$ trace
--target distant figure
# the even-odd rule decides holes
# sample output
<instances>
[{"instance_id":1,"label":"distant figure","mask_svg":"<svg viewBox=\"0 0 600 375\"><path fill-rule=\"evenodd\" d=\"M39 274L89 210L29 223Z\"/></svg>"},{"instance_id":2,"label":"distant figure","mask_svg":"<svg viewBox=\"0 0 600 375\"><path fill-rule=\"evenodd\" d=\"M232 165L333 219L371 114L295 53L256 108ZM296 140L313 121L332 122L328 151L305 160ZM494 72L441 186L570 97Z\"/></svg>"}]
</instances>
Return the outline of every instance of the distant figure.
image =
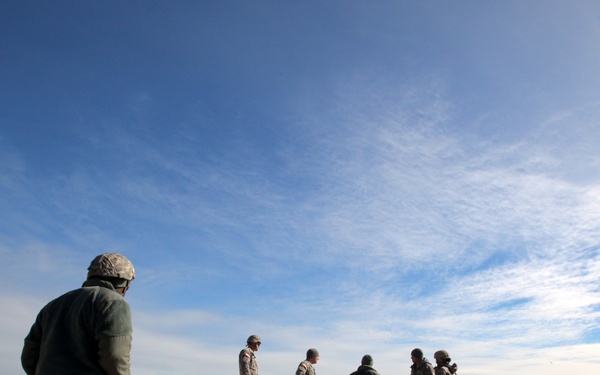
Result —
<instances>
[{"instance_id":1,"label":"distant figure","mask_svg":"<svg viewBox=\"0 0 600 375\"><path fill-rule=\"evenodd\" d=\"M239 354L239 369L240 375L258 375L258 367L256 359L254 352L258 351L261 344L261 338L256 335L250 335L247 340L247 347L241 350Z\"/></svg>"},{"instance_id":2,"label":"distant figure","mask_svg":"<svg viewBox=\"0 0 600 375\"><path fill-rule=\"evenodd\" d=\"M319 361L319 353L316 348L308 349L306 356L306 360L300 363L296 371L296 375L316 375L316 372L313 366L315 364Z\"/></svg>"},{"instance_id":3,"label":"distant figure","mask_svg":"<svg viewBox=\"0 0 600 375\"><path fill-rule=\"evenodd\" d=\"M411 375L435 375L434 369L432 365L423 355L423 351L419 348L415 348L411 353L411 359L413 363L411 366Z\"/></svg>"},{"instance_id":4,"label":"distant figure","mask_svg":"<svg viewBox=\"0 0 600 375\"><path fill-rule=\"evenodd\" d=\"M87 279L81 288L69 292L48 303L39 313L25 341L21 357L22 367L28 375L88 374L130 375L130 355L132 336L131 309L124 297L135 275L134 267L124 255L112 253L106 253L96 257L91 263L88 269Z\"/></svg>"},{"instance_id":5,"label":"distant figure","mask_svg":"<svg viewBox=\"0 0 600 375\"><path fill-rule=\"evenodd\" d=\"M457 373L457 367L456 363L450 365L451 359L449 353L445 350L440 350L435 352L434 356L437 365L434 369L435 371L435 375L453 375Z\"/></svg>"},{"instance_id":6,"label":"distant figure","mask_svg":"<svg viewBox=\"0 0 600 375\"><path fill-rule=\"evenodd\" d=\"M351 375L379 375L379 374L373 367L373 360L372 356L367 354L362 357L361 364L356 371L350 374Z\"/></svg>"}]
</instances>

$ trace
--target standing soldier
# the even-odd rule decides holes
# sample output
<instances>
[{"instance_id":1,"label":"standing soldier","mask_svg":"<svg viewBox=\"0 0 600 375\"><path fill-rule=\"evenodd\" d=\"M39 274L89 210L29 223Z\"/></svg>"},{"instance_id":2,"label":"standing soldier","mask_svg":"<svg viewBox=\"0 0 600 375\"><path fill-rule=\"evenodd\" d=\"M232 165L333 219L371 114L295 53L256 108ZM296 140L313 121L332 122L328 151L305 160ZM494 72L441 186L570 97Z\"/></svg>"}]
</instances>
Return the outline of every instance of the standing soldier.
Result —
<instances>
[{"instance_id":1,"label":"standing soldier","mask_svg":"<svg viewBox=\"0 0 600 375\"><path fill-rule=\"evenodd\" d=\"M258 375L258 367L256 359L254 352L258 351L261 344L261 338L256 335L251 335L247 340L247 347L241 350L239 354L239 369L240 375Z\"/></svg>"},{"instance_id":2,"label":"standing soldier","mask_svg":"<svg viewBox=\"0 0 600 375\"><path fill-rule=\"evenodd\" d=\"M451 359L449 353L445 350L440 350L435 352L434 356L437 365L434 369L435 371L435 375L451 375L456 374L457 370L457 364L450 365Z\"/></svg>"},{"instance_id":3,"label":"standing soldier","mask_svg":"<svg viewBox=\"0 0 600 375\"><path fill-rule=\"evenodd\" d=\"M319 361L319 354L316 348L312 348L307 351L306 360L300 363L296 371L296 375L316 375L316 372L313 366L315 364Z\"/></svg>"},{"instance_id":4,"label":"standing soldier","mask_svg":"<svg viewBox=\"0 0 600 375\"><path fill-rule=\"evenodd\" d=\"M23 368L28 375L85 374L130 375L130 355L132 336L131 309L124 297L135 275L133 265L124 255L112 253L106 253L96 257L89 265L87 279L81 288L68 292L48 303L39 313L25 340L21 358Z\"/></svg>"},{"instance_id":5,"label":"standing soldier","mask_svg":"<svg viewBox=\"0 0 600 375\"><path fill-rule=\"evenodd\" d=\"M411 359L413 363L411 366L411 375L435 375L434 369L430 362L423 356L423 351L419 348L415 348L411 353Z\"/></svg>"}]
</instances>

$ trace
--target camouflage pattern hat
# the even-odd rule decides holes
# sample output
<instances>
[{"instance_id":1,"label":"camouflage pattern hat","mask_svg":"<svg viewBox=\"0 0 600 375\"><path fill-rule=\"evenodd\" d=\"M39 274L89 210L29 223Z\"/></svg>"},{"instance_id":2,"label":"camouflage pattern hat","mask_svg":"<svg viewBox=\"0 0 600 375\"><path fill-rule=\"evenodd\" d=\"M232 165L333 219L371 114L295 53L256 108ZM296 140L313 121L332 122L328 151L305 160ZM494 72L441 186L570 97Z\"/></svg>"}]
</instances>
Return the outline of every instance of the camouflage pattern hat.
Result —
<instances>
[{"instance_id":1,"label":"camouflage pattern hat","mask_svg":"<svg viewBox=\"0 0 600 375\"><path fill-rule=\"evenodd\" d=\"M445 350L440 350L436 352L435 351L434 358L437 360L451 360L449 353Z\"/></svg>"},{"instance_id":2,"label":"camouflage pattern hat","mask_svg":"<svg viewBox=\"0 0 600 375\"><path fill-rule=\"evenodd\" d=\"M365 355L364 355L361 361L361 365L365 365L372 366L373 364L373 359L371 355L367 354Z\"/></svg>"},{"instance_id":3,"label":"camouflage pattern hat","mask_svg":"<svg viewBox=\"0 0 600 375\"><path fill-rule=\"evenodd\" d=\"M88 279L95 276L98 277L110 277L123 279L131 281L135 278L135 271L131 262L123 255L115 253L106 253L99 255L93 260L88 268Z\"/></svg>"},{"instance_id":4,"label":"camouflage pattern hat","mask_svg":"<svg viewBox=\"0 0 600 375\"><path fill-rule=\"evenodd\" d=\"M261 338L257 335L250 335L247 340L247 344L254 343L260 343L262 342Z\"/></svg>"}]
</instances>

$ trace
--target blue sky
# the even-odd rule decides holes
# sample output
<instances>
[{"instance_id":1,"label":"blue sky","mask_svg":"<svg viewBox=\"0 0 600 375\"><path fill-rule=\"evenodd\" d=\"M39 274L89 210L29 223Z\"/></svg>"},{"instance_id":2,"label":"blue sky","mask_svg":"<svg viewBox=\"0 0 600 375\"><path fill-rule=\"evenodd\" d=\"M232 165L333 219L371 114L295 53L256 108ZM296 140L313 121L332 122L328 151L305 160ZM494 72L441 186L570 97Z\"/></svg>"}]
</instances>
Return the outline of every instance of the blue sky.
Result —
<instances>
[{"instance_id":1,"label":"blue sky","mask_svg":"<svg viewBox=\"0 0 600 375\"><path fill-rule=\"evenodd\" d=\"M236 373L237 354L250 334L259 334L264 343L257 355L261 374L292 373L310 346L320 349L319 373L351 373L366 352L372 355L381 374L409 372L410 350L421 346L429 359L437 349L448 349L462 374L596 373L600 368L600 126L600 4L593 1L485 1L173 2L3 2L0 8L0 256L5 269L1 275L0 374L18 374L21 343L40 308L51 299L82 284L90 259L102 252L122 252L136 265L137 278L127 297L134 312L133 372L151 375Z\"/></svg>"}]
</instances>

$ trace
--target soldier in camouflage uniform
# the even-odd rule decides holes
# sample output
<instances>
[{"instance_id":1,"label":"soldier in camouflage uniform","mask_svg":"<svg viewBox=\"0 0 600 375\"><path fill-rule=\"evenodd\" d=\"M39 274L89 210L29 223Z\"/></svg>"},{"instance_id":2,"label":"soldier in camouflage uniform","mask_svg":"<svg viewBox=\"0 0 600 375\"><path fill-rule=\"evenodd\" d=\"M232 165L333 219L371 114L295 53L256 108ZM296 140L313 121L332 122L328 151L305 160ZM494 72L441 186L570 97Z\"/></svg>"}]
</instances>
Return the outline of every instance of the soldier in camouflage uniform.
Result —
<instances>
[{"instance_id":1,"label":"soldier in camouflage uniform","mask_svg":"<svg viewBox=\"0 0 600 375\"><path fill-rule=\"evenodd\" d=\"M411 366L411 375L435 375L433 366L431 364L427 359L423 357L423 352L420 348L415 348L411 353L411 359L413 363Z\"/></svg>"},{"instance_id":2,"label":"soldier in camouflage uniform","mask_svg":"<svg viewBox=\"0 0 600 375\"><path fill-rule=\"evenodd\" d=\"M241 350L239 354L239 369L240 375L258 375L258 367L256 359L254 352L258 350L261 344L261 338L256 335L251 335L247 340L247 347Z\"/></svg>"},{"instance_id":3,"label":"soldier in camouflage uniform","mask_svg":"<svg viewBox=\"0 0 600 375\"><path fill-rule=\"evenodd\" d=\"M96 257L89 265L87 279L80 288L69 292L48 303L39 313L25 340L21 358L22 365L27 375L85 374L90 375L130 375L130 355L132 335L131 310L124 297L135 275L133 265L124 255L112 253L106 253Z\"/></svg>"},{"instance_id":4,"label":"soldier in camouflage uniform","mask_svg":"<svg viewBox=\"0 0 600 375\"><path fill-rule=\"evenodd\" d=\"M317 363L319 359L319 354L317 349L312 348L307 351L306 360L300 363L296 371L295 375L317 375L313 365Z\"/></svg>"},{"instance_id":5,"label":"soldier in camouflage uniform","mask_svg":"<svg viewBox=\"0 0 600 375\"><path fill-rule=\"evenodd\" d=\"M435 352L434 356L437 365L434 369L435 371L435 375L454 375L457 371L457 367L456 363L450 365L451 359L449 353L445 350L440 350Z\"/></svg>"}]
</instances>

